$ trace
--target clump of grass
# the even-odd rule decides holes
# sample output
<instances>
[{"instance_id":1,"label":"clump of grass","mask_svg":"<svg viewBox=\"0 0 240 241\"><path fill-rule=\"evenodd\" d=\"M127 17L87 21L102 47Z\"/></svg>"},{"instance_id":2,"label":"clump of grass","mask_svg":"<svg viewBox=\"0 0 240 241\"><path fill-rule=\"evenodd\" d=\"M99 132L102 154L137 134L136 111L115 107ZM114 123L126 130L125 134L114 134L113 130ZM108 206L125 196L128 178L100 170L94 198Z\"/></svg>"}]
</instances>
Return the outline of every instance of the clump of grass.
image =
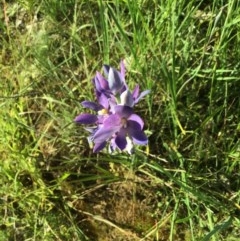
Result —
<instances>
[{"instance_id":1,"label":"clump of grass","mask_svg":"<svg viewBox=\"0 0 240 241\"><path fill-rule=\"evenodd\" d=\"M219 1L113 1L43 1L39 3L26 0L14 2L1 1L1 30L1 78L0 87L1 111L0 120L1 194L0 209L2 216L0 223L0 238L6 240L126 240L173 240L238 240L239 234L239 140L240 106L238 89L239 81L239 33L239 3L235 0L230 0L226 3ZM142 89L151 89L151 94L135 110L145 118L149 140L149 149L138 149L133 157L123 154L111 155L104 153L92 154L83 129L72 124L73 117L84 111L79 103L85 99L94 99L91 79L104 62L116 66L123 57L128 64L127 79L131 86L138 82Z\"/></svg>"}]
</instances>

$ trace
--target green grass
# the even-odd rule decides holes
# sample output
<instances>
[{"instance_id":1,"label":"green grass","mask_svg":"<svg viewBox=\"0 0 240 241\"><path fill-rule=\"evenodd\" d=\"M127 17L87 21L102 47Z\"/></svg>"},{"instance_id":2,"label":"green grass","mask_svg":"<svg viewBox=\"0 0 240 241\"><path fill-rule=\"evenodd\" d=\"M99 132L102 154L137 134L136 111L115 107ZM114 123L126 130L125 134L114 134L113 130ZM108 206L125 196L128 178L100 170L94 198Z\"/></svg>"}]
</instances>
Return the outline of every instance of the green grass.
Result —
<instances>
[{"instance_id":1,"label":"green grass","mask_svg":"<svg viewBox=\"0 0 240 241\"><path fill-rule=\"evenodd\" d=\"M33 1L29 0L9 1L2 0L0 4L0 130L0 214L0 240L36 240L40 241L65 240L98 240L219 241L238 241L240 233L240 143L239 139L240 125L239 75L240 43L240 7L237 0L220 1L148 0L120 0L114 1L94 0L49 0ZM81 126L76 126L73 122L74 116L85 111L80 104L81 100L94 100L93 87L91 81L96 71L100 71L104 62L117 68L121 59L125 59L127 63L127 81L132 88L138 82L142 90L150 89L152 93L138 104L135 111L144 118L150 146L137 149L133 157L123 153L112 155L105 153L93 154L86 139L87 134Z\"/></svg>"}]
</instances>

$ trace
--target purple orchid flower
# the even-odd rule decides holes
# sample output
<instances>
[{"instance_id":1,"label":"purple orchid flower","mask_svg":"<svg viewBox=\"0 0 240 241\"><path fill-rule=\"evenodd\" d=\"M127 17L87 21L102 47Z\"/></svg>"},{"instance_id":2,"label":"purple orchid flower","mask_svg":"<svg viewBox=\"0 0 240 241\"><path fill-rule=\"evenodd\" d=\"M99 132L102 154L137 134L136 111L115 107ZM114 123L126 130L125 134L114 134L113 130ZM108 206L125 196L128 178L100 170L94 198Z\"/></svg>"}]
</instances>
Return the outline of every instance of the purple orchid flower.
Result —
<instances>
[{"instance_id":1,"label":"purple orchid flower","mask_svg":"<svg viewBox=\"0 0 240 241\"><path fill-rule=\"evenodd\" d=\"M127 146L127 136L132 140L134 144L143 145L147 145L148 141L147 137L144 132L143 129L144 124L142 119L138 115L134 114L132 107L120 105L116 105L114 109L116 112L108 116L103 122L102 126L92 135L92 139L95 144L93 151L98 152L103 149L106 145L108 141L112 140L113 143L121 150L124 150Z\"/></svg>"},{"instance_id":2,"label":"purple orchid flower","mask_svg":"<svg viewBox=\"0 0 240 241\"><path fill-rule=\"evenodd\" d=\"M125 150L130 154L132 154L133 144L145 145L149 142L143 130L144 123L140 117L134 113L133 109L134 105L138 103L140 99L141 99L151 91L147 90L139 93L139 85L137 85L131 93L125 81L125 66L122 60L120 66L120 71L108 65L104 65L103 67L106 78L98 72L96 74L92 81L95 87L95 91L98 103L90 101L84 101L81 103L83 107L88 108L96 112L96 114L84 113L77 116L74 121L79 124L84 124L88 125L85 129L90 132L90 136L88 138L89 142L94 144L93 152L100 152L109 142L109 147L111 151L118 149Z\"/></svg>"},{"instance_id":3,"label":"purple orchid flower","mask_svg":"<svg viewBox=\"0 0 240 241\"><path fill-rule=\"evenodd\" d=\"M96 94L98 101L101 96L104 95L109 98L109 97L114 96L116 99L118 94L120 96L121 104L123 105L127 105L131 107L138 103L140 99L141 99L145 96L151 91L148 90L144 91L139 94L139 85L136 85L132 93L133 94L131 94L125 81L125 66L123 61L121 61L120 64L120 71L119 71L112 67L108 65L103 65L104 72L107 77L107 79L105 79L98 71L93 81L94 86L95 84Z\"/></svg>"},{"instance_id":4,"label":"purple orchid flower","mask_svg":"<svg viewBox=\"0 0 240 241\"><path fill-rule=\"evenodd\" d=\"M120 66L120 72L114 68L108 65L104 65L103 70L104 68L104 72L108 79L109 87L112 93L115 95L118 93L122 93L126 88L125 77L125 66L123 61L121 61Z\"/></svg>"},{"instance_id":5,"label":"purple orchid flower","mask_svg":"<svg viewBox=\"0 0 240 241\"><path fill-rule=\"evenodd\" d=\"M103 68L105 75L107 79L102 76L98 71L96 75L93 80L93 83L95 87L96 91L97 99L101 94L105 94L108 98L111 95L121 94L122 92L126 90L127 86L125 82L125 67L123 61L121 61L120 66L120 71L116 70L116 69L108 65L104 65Z\"/></svg>"}]
</instances>

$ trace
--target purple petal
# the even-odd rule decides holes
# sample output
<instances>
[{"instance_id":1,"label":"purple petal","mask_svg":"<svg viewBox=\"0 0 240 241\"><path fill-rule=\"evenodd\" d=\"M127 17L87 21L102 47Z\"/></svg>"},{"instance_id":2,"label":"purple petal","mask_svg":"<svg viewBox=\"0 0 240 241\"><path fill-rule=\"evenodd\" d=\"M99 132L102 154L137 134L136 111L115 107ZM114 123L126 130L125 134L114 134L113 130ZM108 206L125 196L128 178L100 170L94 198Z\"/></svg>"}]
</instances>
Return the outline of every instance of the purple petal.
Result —
<instances>
[{"instance_id":1,"label":"purple petal","mask_svg":"<svg viewBox=\"0 0 240 241\"><path fill-rule=\"evenodd\" d=\"M135 103L138 103L140 99L141 99L145 96L150 93L150 90L146 90L142 92L141 92L139 96L135 101Z\"/></svg>"},{"instance_id":2,"label":"purple petal","mask_svg":"<svg viewBox=\"0 0 240 241\"><path fill-rule=\"evenodd\" d=\"M103 127L96 131L96 132L93 137L93 141L96 143L100 143L104 141L108 141L113 135L113 134L118 131L114 128L109 128L109 127L107 128Z\"/></svg>"},{"instance_id":3,"label":"purple petal","mask_svg":"<svg viewBox=\"0 0 240 241\"><path fill-rule=\"evenodd\" d=\"M108 98L105 94L102 93L102 95L101 93L98 99L99 104L106 109L110 108L109 107L109 103Z\"/></svg>"},{"instance_id":4,"label":"purple petal","mask_svg":"<svg viewBox=\"0 0 240 241\"><path fill-rule=\"evenodd\" d=\"M98 119L96 115L92 114L84 113L85 114L81 114L77 116L74 120L76 122L82 124L92 124L96 123L96 122Z\"/></svg>"},{"instance_id":5,"label":"purple petal","mask_svg":"<svg viewBox=\"0 0 240 241\"><path fill-rule=\"evenodd\" d=\"M118 116L114 115L110 115L104 122L103 126L95 132L94 137L93 135L94 142L101 142L109 140L116 132L118 132L121 127L121 121Z\"/></svg>"},{"instance_id":6,"label":"purple petal","mask_svg":"<svg viewBox=\"0 0 240 241\"><path fill-rule=\"evenodd\" d=\"M109 89L108 82L99 72L97 72L95 78L95 80L98 84L99 91L106 90L108 90Z\"/></svg>"},{"instance_id":7,"label":"purple petal","mask_svg":"<svg viewBox=\"0 0 240 241\"><path fill-rule=\"evenodd\" d=\"M132 138L134 143L140 145L147 145L148 141L148 139L144 132L143 131L130 128L128 128L128 133L131 138Z\"/></svg>"},{"instance_id":8,"label":"purple petal","mask_svg":"<svg viewBox=\"0 0 240 241\"><path fill-rule=\"evenodd\" d=\"M127 123L127 129L131 131L132 130L141 131L142 129L141 123L139 123L136 121L132 120L128 120Z\"/></svg>"},{"instance_id":9,"label":"purple petal","mask_svg":"<svg viewBox=\"0 0 240 241\"><path fill-rule=\"evenodd\" d=\"M109 69L112 68L108 65L104 64L103 67L104 73L107 77L109 73Z\"/></svg>"},{"instance_id":10,"label":"purple petal","mask_svg":"<svg viewBox=\"0 0 240 241\"><path fill-rule=\"evenodd\" d=\"M136 99L137 99L137 98L139 95L139 85L136 85L132 93L133 98Z\"/></svg>"},{"instance_id":11,"label":"purple petal","mask_svg":"<svg viewBox=\"0 0 240 241\"><path fill-rule=\"evenodd\" d=\"M98 102L100 95L103 93L100 91L98 91L95 87L94 92L97 100Z\"/></svg>"},{"instance_id":12,"label":"purple petal","mask_svg":"<svg viewBox=\"0 0 240 241\"><path fill-rule=\"evenodd\" d=\"M97 77L95 76L92 80L93 83L95 87L97 92L101 92L102 90L101 86Z\"/></svg>"},{"instance_id":13,"label":"purple petal","mask_svg":"<svg viewBox=\"0 0 240 241\"><path fill-rule=\"evenodd\" d=\"M124 62L123 59L120 63L120 72L124 80L125 76L125 73L126 71Z\"/></svg>"},{"instance_id":14,"label":"purple petal","mask_svg":"<svg viewBox=\"0 0 240 241\"><path fill-rule=\"evenodd\" d=\"M128 87L126 83L124 81L123 86L119 91L120 95L121 94L126 90L128 89Z\"/></svg>"},{"instance_id":15,"label":"purple petal","mask_svg":"<svg viewBox=\"0 0 240 241\"><path fill-rule=\"evenodd\" d=\"M118 129L120 128L121 124L121 119L119 115L115 114L111 114L107 119L105 119L104 123L104 127L108 127L113 128L118 127Z\"/></svg>"},{"instance_id":16,"label":"purple petal","mask_svg":"<svg viewBox=\"0 0 240 241\"><path fill-rule=\"evenodd\" d=\"M114 108L115 113L116 113L122 118L127 118L134 113L132 108L128 106L120 105L116 105Z\"/></svg>"},{"instance_id":17,"label":"purple petal","mask_svg":"<svg viewBox=\"0 0 240 241\"><path fill-rule=\"evenodd\" d=\"M121 128L117 135L115 139L115 142L118 147L120 150L124 150L126 148L127 144L126 136L127 132L126 134L126 130L125 128Z\"/></svg>"},{"instance_id":18,"label":"purple petal","mask_svg":"<svg viewBox=\"0 0 240 241\"><path fill-rule=\"evenodd\" d=\"M112 113L116 112L114 110L114 109L117 104L117 100L116 100L115 96L111 95L109 99L108 98L109 103L109 107L111 108L109 108Z\"/></svg>"},{"instance_id":19,"label":"purple petal","mask_svg":"<svg viewBox=\"0 0 240 241\"><path fill-rule=\"evenodd\" d=\"M103 128L103 127L99 129L95 132L95 133L93 137L94 142L99 142L99 143L109 139L112 135L112 131L113 133L112 129L108 128Z\"/></svg>"},{"instance_id":20,"label":"purple petal","mask_svg":"<svg viewBox=\"0 0 240 241\"><path fill-rule=\"evenodd\" d=\"M120 72L115 69L111 67L110 68L108 73L108 77L109 89L115 94L123 87L124 81L123 83L123 78L120 73Z\"/></svg>"},{"instance_id":21,"label":"purple petal","mask_svg":"<svg viewBox=\"0 0 240 241\"><path fill-rule=\"evenodd\" d=\"M132 107L134 106L134 100L132 95L129 90L125 90L120 96L121 102L122 105L126 105Z\"/></svg>"},{"instance_id":22,"label":"purple petal","mask_svg":"<svg viewBox=\"0 0 240 241\"><path fill-rule=\"evenodd\" d=\"M120 90L120 94L123 93L127 88L128 90L128 87L125 81L125 76L126 70L124 62L124 60L121 60L120 65L120 72L123 82L123 86Z\"/></svg>"},{"instance_id":23,"label":"purple petal","mask_svg":"<svg viewBox=\"0 0 240 241\"><path fill-rule=\"evenodd\" d=\"M105 115L100 113L99 115L98 113L98 124L97 122L98 125L103 124L104 120L105 122L106 116Z\"/></svg>"},{"instance_id":24,"label":"purple petal","mask_svg":"<svg viewBox=\"0 0 240 241\"><path fill-rule=\"evenodd\" d=\"M106 141L102 141L104 142L95 143L93 150L94 153L96 153L100 151L106 146L107 142Z\"/></svg>"},{"instance_id":25,"label":"purple petal","mask_svg":"<svg viewBox=\"0 0 240 241\"><path fill-rule=\"evenodd\" d=\"M98 104L94 102L88 101L84 101L81 103L83 107L88 108L93 110L98 111L103 108Z\"/></svg>"},{"instance_id":26,"label":"purple petal","mask_svg":"<svg viewBox=\"0 0 240 241\"><path fill-rule=\"evenodd\" d=\"M141 117L135 114L133 114L128 117L128 122L130 122L130 124L130 125L134 125L135 124L131 124L132 122L131 121L138 123L140 125L140 129L142 130L144 125L144 123L142 119L140 118ZM136 126L133 128L138 128Z\"/></svg>"}]
</instances>

